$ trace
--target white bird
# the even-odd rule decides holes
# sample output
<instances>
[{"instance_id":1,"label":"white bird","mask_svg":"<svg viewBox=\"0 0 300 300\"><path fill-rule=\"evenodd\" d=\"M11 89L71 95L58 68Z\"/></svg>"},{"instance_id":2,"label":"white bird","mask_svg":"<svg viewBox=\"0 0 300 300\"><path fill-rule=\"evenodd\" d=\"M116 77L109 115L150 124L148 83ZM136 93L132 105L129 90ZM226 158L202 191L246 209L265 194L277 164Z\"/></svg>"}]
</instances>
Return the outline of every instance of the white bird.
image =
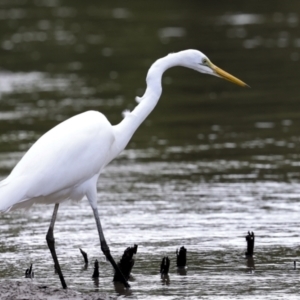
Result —
<instances>
[{"instance_id":1,"label":"white bird","mask_svg":"<svg viewBox=\"0 0 300 300\"><path fill-rule=\"evenodd\" d=\"M120 275L125 286L130 287L111 255L102 230L97 205L97 181L104 167L116 157L126 146L137 129L155 107L162 93L161 79L164 72L171 67L182 66L207 74L223 78L241 86L247 86L245 83L217 67L202 52L195 50L186 50L170 54L154 62L148 72L146 80L147 86L145 93L141 98L137 97L138 104L132 112L126 112L122 121L116 125L112 125L102 113L94 111L88 111L75 116L57 125L37 140L14 168L8 177L0 182L0 212L7 212L12 209L21 208L27 208L36 203L55 204L51 221L46 238L51 253L63 287L67 287L56 256L53 231L59 204L66 200L80 200L86 196L92 208L99 234L101 249L114 268Z\"/></svg>"}]
</instances>

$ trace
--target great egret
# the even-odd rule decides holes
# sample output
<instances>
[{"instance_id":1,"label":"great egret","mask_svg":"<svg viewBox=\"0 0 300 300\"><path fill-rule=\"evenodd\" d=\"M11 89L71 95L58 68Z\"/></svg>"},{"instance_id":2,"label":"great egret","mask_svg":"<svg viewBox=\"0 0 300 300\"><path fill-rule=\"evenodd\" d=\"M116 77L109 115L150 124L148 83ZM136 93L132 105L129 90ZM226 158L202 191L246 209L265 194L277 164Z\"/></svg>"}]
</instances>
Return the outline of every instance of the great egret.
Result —
<instances>
[{"instance_id":1,"label":"great egret","mask_svg":"<svg viewBox=\"0 0 300 300\"><path fill-rule=\"evenodd\" d=\"M59 124L39 138L17 164L7 178L0 182L0 212L5 212L17 208L28 208L35 203L55 204L51 222L46 237L47 243L52 255L63 288L67 288L56 254L53 231L60 202L70 199L79 200L86 196L93 210L100 240L101 249L114 268L119 274L126 288L130 286L112 257L104 236L99 217L97 205L97 181L104 167L116 157L126 146L136 130L154 108L158 101L162 92L161 79L164 72L171 67L181 66L193 69L199 72L223 78L241 86L247 86L245 83L214 65L202 52L195 50L186 50L170 54L154 62L148 72L146 80L147 86L145 93L141 98L136 98L138 104L132 112L126 112L122 121L116 125L111 125L105 116L99 112L90 111L79 114Z\"/></svg>"}]
</instances>

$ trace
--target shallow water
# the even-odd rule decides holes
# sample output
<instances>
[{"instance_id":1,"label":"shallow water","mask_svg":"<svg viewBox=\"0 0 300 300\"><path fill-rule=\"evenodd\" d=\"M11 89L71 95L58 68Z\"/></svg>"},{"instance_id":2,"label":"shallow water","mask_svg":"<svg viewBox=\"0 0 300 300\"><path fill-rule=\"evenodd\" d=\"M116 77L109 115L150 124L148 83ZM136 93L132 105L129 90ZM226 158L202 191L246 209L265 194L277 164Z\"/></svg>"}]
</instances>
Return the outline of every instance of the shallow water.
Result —
<instances>
[{"instance_id":1,"label":"shallow water","mask_svg":"<svg viewBox=\"0 0 300 300\"><path fill-rule=\"evenodd\" d=\"M152 62L168 53L189 48L201 49L214 63L247 82L253 88L243 89L224 81L179 68L167 71L164 77L164 92L158 106L136 133L126 150L107 168L99 181L99 208L105 233L114 257L119 260L124 250L135 243L139 245L131 282L132 290L125 295L137 299L229 299L267 299L296 298L299 293L299 269L294 270L294 262L299 256L299 183L300 174L299 151L300 146L299 117L300 104L298 93L300 53L299 18L299 1L235 1L223 2L216 6L207 2L153 1L149 4L132 1L97 4L89 0L78 4L65 0L37 1L16 0L0 2L0 171L3 179L34 141L53 126L71 116L90 109L103 111L113 124L120 122L122 110L134 108L134 97L144 93L146 72ZM112 284L113 271L101 253L94 219L87 200L76 203L66 203L60 208L55 229L57 252L68 286L74 290L107 292L112 295L124 294ZM27 212L18 211L0 216L0 280L21 278L30 263L34 264L35 282L61 287L44 239L54 207L37 205ZM248 230L256 232L254 270L244 257L246 247L245 236ZM179 274L176 268L175 250L183 245L187 248L188 267L185 274ZM171 260L169 281L162 281L159 274L160 261L166 254ZM100 281L97 286L91 279L94 259L100 260ZM89 254L90 264L86 270L78 248L82 248Z\"/></svg>"}]
</instances>

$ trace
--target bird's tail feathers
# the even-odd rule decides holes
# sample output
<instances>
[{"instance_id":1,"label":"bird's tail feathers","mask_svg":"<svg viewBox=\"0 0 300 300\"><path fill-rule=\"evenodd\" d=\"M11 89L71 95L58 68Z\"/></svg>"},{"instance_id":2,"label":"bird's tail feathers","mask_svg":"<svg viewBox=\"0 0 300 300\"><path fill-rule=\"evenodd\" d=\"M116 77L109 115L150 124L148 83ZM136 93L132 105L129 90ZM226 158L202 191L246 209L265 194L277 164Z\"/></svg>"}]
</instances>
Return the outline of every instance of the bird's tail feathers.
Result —
<instances>
[{"instance_id":1,"label":"bird's tail feathers","mask_svg":"<svg viewBox=\"0 0 300 300\"><path fill-rule=\"evenodd\" d=\"M27 200L26 197L26 193L25 189L23 185L25 181L23 177L16 178L15 177L13 181L8 178L0 182L0 212L6 212L13 208L13 206L19 203Z\"/></svg>"}]
</instances>

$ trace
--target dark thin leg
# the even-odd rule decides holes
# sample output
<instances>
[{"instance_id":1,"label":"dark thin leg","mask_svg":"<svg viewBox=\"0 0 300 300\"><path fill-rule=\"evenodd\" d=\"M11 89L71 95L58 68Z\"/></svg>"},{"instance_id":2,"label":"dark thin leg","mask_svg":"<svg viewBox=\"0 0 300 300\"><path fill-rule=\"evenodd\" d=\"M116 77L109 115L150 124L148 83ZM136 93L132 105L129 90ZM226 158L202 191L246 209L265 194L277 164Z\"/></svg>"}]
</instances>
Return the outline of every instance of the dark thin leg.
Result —
<instances>
[{"instance_id":1,"label":"dark thin leg","mask_svg":"<svg viewBox=\"0 0 300 300\"><path fill-rule=\"evenodd\" d=\"M52 217L48 231L46 236L46 240L53 259L55 266L55 268L58 274L63 288L66 289L67 287L58 261L55 249L55 241L53 233L55 221L56 221L57 211L58 211L59 203L55 204L55 205Z\"/></svg>"},{"instance_id":2,"label":"dark thin leg","mask_svg":"<svg viewBox=\"0 0 300 300\"><path fill-rule=\"evenodd\" d=\"M130 286L119 268L115 262L113 258L110 253L110 250L107 244L105 239L100 221L100 220L97 207L94 207L92 206L93 211L96 222L97 227L99 235L101 249L104 254L115 270L119 275L119 277L126 288L129 288Z\"/></svg>"}]
</instances>

